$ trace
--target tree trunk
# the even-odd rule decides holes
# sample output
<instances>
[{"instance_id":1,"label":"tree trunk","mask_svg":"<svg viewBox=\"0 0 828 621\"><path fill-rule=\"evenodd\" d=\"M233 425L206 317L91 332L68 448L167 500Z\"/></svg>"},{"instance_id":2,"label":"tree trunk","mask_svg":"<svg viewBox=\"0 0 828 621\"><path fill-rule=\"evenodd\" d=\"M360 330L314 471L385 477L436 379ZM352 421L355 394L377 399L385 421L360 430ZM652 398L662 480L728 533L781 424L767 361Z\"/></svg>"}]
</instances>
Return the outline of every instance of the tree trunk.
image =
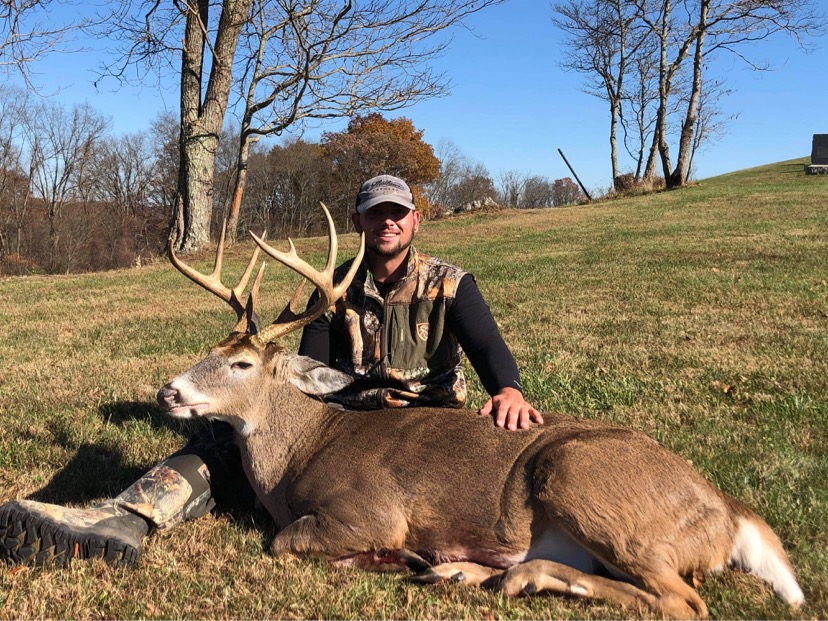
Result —
<instances>
[{"instance_id":1,"label":"tree trunk","mask_svg":"<svg viewBox=\"0 0 828 621\"><path fill-rule=\"evenodd\" d=\"M694 132L697 121L697 115L702 85L703 51L710 0L701 0L699 10L699 19L694 58L692 87L685 118L682 127L679 144L679 150L676 165L669 178L668 187L680 187L686 183L688 176L691 151Z\"/></svg>"},{"instance_id":2,"label":"tree trunk","mask_svg":"<svg viewBox=\"0 0 828 621\"><path fill-rule=\"evenodd\" d=\"M665 0L662 11L662 19L659 32L659 102L656 119L654 141L656 141L661 162L663 174L666 182L670 172L670 160L669 147L667 139L667 115L669 91L667 53L670 14L672 9L670 1Z\"/></svg>"},{"instance_id":3,"label":"tree trunk","mask_svg":"<svg viewBox=\"0 0 828 621\"><path fill-rule=\"evenodd\" d=\"M228 219L227 230L227 238L230 245L236 242L238 224L241 206L246 184L250 144L250 140L243 133L240 140L240 144L234 188Z\"/></svg>"},{"instance_id":4,"label":"tree trunk","mask_svg":"<svg viewBox=\"0 0 828 621\"><path fill-rule=\"evenodd\" d=\"M619 110L620 103L616 100L611 100L611 118L610 135L611 161L613 186L614 188L619 174L618 163L617 131Z\"/></svg>"},{"instance_id":5,"label":"tree trunk","mask_svg":"<svg viewBox=\"0 0 828 621\"><path fill-rule=\"evenodd\" d=\"M656 163L657 159L659 140L659 130L657 122L653 131L653 135L643 175L643 179L648 180L653 180L655 176Z\"/></svg>"},{"instance_id":6,"label":"tree trunk","mask_svg":"<svg viewBox=\"0 0 828 621\"><path fill-rule=\"evenodd\" d=\"M207 86L202 90L204 71L204 55L207 45L206 34L209 21L209 0L189 0L182 57L181 100L180 169L171 236L179 250L195 250L209 243L213 202L213 183L216 152L232 83L232 67L241 28L248 15L252 0L223 0L214 44L211 48L213 54Z\"/></svg>"},{"instance_id":7,"label":"tree trunk","mask_svg":"<svg viewBox=\"0 0 828 621\"><path fill-rule=\"evenodd\" d=\"M671 168L671 162L667 132L667 120L668 100L670 92L671 83L668 79L668 69L666 61L666 35L662 40L659 86L659 106L657 111L657 115L655 131L655 137L658 147L658 154L661 162L662 172L668 187L670 187L668 182Z\"/></svg>"},{"instance_id":8,"label":"tree trunk","mask_svg":"<svg viewBox=\"0 0 828 621\"><path fill-rule=\"evenodd\" d=\"M213 179L215 155L218 142L218 132L209 132L205 129L200 129L198 124L188 124L182 127L182 138L180 148L180 161L178 191L176 206L176 224L180 227L181 235L177 236L179 249L188 251L200 248L209 243L213 201Z\"/></svg>"}]
</instances>

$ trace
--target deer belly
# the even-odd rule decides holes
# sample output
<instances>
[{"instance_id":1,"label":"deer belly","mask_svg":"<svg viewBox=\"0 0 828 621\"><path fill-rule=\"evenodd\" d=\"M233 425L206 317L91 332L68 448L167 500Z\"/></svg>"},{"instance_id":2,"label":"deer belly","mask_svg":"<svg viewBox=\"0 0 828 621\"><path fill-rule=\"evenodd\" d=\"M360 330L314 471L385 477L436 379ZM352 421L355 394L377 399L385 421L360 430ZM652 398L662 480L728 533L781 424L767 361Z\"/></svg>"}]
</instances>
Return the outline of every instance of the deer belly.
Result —
<instances>
[{"instance_id":1,"label":"deer belly","mask_svg":"<svg viewBox=\"0 0 828 621\"><path fill-rule=\"evenodd\" d=\"M417 532L409 532L405 542L405 547L413 550L433 564L460 562L469 562L481 564L491 567L508 568L520 562L526 557L527 549L519 545L502 543L492 535L486 536L479 532L461 532L457 530L451 532L426 530Z\"/></svg>"},{"instance_id":2,"label":"deer belly","mask_svg":"<svg viewBox=\"0 0 828 621\"><path fill-rule=\"evenodd\" d=\"M529 547L522 550L500 545L493 541L487 542L456 541L450 544L418 546L418 553L431 560L435 564L451 562L473 562L492 567L507 568L529 560L540 559L554 561L574 568L587 573L594 573L606 565L567 534L559 529L549 526L544 530L533 537Z\"/></svg>"},{"instance_id":3,"label":"deer belly","mask_svg":"<svg viewBox=\"0 0 828 621\"><path fill-rule=\"evenodd\" d=\"M606 566L587 549L565 532L557 528L549 526L533 538L529 549L524 557L523 561L539 559L554 561L586 573L594 573ZM611 570L614 568L606 567Z\"/></svg>"}]
</instances>

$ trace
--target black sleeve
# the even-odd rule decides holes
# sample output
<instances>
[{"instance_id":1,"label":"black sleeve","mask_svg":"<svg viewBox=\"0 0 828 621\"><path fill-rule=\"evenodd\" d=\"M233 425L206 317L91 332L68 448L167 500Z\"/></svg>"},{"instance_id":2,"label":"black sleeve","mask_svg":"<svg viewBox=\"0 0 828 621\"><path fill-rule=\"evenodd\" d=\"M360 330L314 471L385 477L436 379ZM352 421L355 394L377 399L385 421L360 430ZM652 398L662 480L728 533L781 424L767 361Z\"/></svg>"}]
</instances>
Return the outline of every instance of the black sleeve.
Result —
<instances>
[{"instance_id":1,"label":"black sleeve","mask_svg":"<svg viewBox=\"0 0 828 621\"><path fill-rule=\"evenodd\" d=\"M472 275L467 273L460 281L453 304L449 309L447 317L447 326L456 335L461 346L488 393L493 396L502 388L511 387L522 391L517 363L500 334L495 321Z\"/></svg>"},{"instance_id":2,"label":"black sleeve","mask_svg":"<svg viewBox=\"0 0 828 621\"><path fill-rule=\"evenodd\" d=\"M330 321L325 313L323 315L304 327L298 351L299 355L307 356L325 364L331 365L330 354ZM308 308L315 303L319 296L318 291L314 291L309 300L308 304Z\"/></svg>"}]
</instances>

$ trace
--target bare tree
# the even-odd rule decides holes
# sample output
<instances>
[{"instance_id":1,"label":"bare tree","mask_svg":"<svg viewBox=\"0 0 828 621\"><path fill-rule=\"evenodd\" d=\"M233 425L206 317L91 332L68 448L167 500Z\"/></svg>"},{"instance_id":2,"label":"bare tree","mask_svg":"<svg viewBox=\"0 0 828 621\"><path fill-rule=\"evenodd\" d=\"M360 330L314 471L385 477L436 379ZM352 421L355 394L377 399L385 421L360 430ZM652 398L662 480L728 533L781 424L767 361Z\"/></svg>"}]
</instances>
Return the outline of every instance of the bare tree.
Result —
<instances>
[{"instance_id":1,"label":"bare tree","mask_svg":"<svg viewBox=\"0 0 828 621\"><path fill-rule=\"evenodd\" d=\"M552 22L566 34L565 56L561 64L563 68L576 71L589 76L584 91L609 102L610 118L610 129L609 136L612 179L619 175L617 134L628 66L647 39L647 31L641 28L638 19L638 8L626 0L570 0L554 5L553 9L557 16Z\"/></svg>"},{"instance_id":2,"label":"bare tree","mask_svg":"<svg viewBox=\"0 0 828 621\"><path fill-rule=\"evenodd\" d=\"M245 195L245 210L242 214L242 220L248 228L265 229L280 237L306 235L311 232L316 221L320 199L328 205L331 194L331 163L321 145L294 138L271 149L269 153L250 156L255 165L250 167L250 190Z\"/></svg>"},{"instance_id":3,"label":"bare tree","mask_svg":"<svg viewBox=\"0 0 828 621\"><path fill-rule=\"evenodd\" d=\"M291 125L310 119L324 119L357 115L363 111L399 109L427 97L443 95L447 89L445 76L434 72L427 62L444 51L448 42L445 38L431 42L433 35L456 24L469 14L495 2L491 0L472 2L465 0L433 0L414 2L383 0L356 3L337 0L320 1L297 12L288 1L254 0L253 16L243 34L243 71L240 83L243 107L236 182L228 229L234 233L245 185L249 144L266 135L279 134Z\"/></svg>"},{"instance_id":4,"label":"bare tree","mask_svg":"<svg viewBox=\"0 0 828 621\"><path fill-rule=\"evenodd\" d=\"M693 178L693 165L695 156L704 144L708 146L718 140L726 133L729 123L739 117L738 113L727 114L723 112L719 102L730 94L730 90L720 81L711 81L703 90L700 97L697 116L698 120L696 124L687 171L687 178Z\"/></svg>"},{"instance_id":5,"label":"bare tree","mask_svg":"<svg viewBox=\"0 0 828 621\"><path fill-rule=\"evenodd\" d=\"M430 204L438 208L447 208L451 200L452 189L460 182L464 171L471 166L469 159L464 155L456 144L449 140L443 139L437 143L435 154L440 163L439 177L424 186L426 197Z\"/></svg>"},{"instance_id":6,"label":"bare tree","mask_svg":"<svg viewBox=\"0 0 828 621\"><path fill-rule=\"evenodd\" d=\"M43 202L49 225L49 236L53 250L57 249L59 242L58 221L67 202L78 196L79 182L85 175L84 167L88 166L91 160L95 143L102 137L108 125L108 121L86 103L67 108L44 99L25 119L26 130L21 136L27 141L26 148L30 159L29 176L34 191ZM50 258L55 259L58 253L53 252Z\"/></svg>"},{"instance_id":7,"label":"bare tree","mask_svg":"<svg viewBox=\"0 0 828 621\"><path fill-rule=\"evenodd\" d=\"M21 255L22 233L30 204L31 195L29 181L25 165L24 154L20 146L20 132L25 125L26 113L30 105L30 96L25 92L17 89L0 86L0 219L0 256L12 254Z\"/></svg>"},{"instance_id":8,"label":"bare tree","mask_svg":"<svg viewBox=\"0 0 828 621\"><path fill-rule=\"evenodd\" d=\"M471 14L503 0L321 0L303 4L290 0L189 0L170 4L157 0L131 0L115 10L108 21L110 30L125 41L117 65L108 67L107 72L125 80L127 69L136 63L148 71L172 64L174 56L181 56L181 166L174 229L179 248L196 248L207 242L210 226L215 155L232 88L239 94L235 107L241 127L238 166L237 194L230 212L238 212L243 194L250 144L263 135L278 134L303 119L326 119L370 109L392 110L446 91L445 77L432 72L427 62L444 50L450 40L436 36Z\"/></svg>"},{"instance_id":9,"label":"bare tree","mask_svg":"<svg viewBox=\"0 0 828 621\"><path fill-rule=\"evenodd\" d=\"M174 205L178 182L180 125L179 118L171 112L162 112L153 122L150 129L152 144L154 173L149 191L149 202L167 214L171 213Z\"/></svg>"},{"instance_id":10,"label":"bare tree","mask_svg":"<svg viewBox=\"0 0 828 621\"><path fill-rule=\"evenodd\" d=\"M749 44L766 40L777 34L788 34L803 43L806 38L823 30L826 20L817 10L813 0L775 0L768 2L737 0L657 0L633 0L641 12L642 20L657 38L659 51L659 102L654 139L657 144L667 187L679 187L687 181L699 108L705 84L704 72L705 60L720 52L730 52L756 69L765 69L769 67L751 61L745 48ZM684 100L684 109L678 139L678 153L674 167L671 159L667 121L670 98L674 95L673 82L686 59L693 57L688 90Z\"/></svg>"},{"instance_id":11,"label":"bare tree","mask_svg":"<svg viewBox=\"0 0 828 621\"><path fill-rule=\"evenodd\" d=\"M95 145L92 160L85 179L87 186L90 200L112 204L124 218L141 213L148 207L155 170L153 147L150 134L146 132L136 132L116 137L105 137Z\"/></svg>"},{"instance_id":12,"label":"bare tree","mask_svg":"<svg viewBox=\"0 0 828 621\"><path fill-rule=\"evenodd\" d=\"M238 177L238 148L241 138L239 126L229 121L221 131L216 152L213 203L213 213L211 223L211 237L219 237L223 225L232 212L234 195ZM226 238L230 241L235 241L235 224ZM256 150L257 143L253 143L250 146L249 155Z\"/></svg>"},{"instance_id":13,"label":"bare tree","mask_svg":"<svg viewBox=\"0 0 828 621\"><path fill-rule=\"evenodd\" d=\"M234 78L233 71L239 37L243 26L249 18L253 0L185 0L167 3L160 0L131 0L119 4L105 21L108 30L103 33L119 41L117 62L106 67L103 72L123 80L128 80L129 70L137 66L148 72L171 67L176 58L180 58L180 119L178 183L171 225L171 237L180 249L194 249L208 242L213 206L213 189L216 153Z\"/></svg>"},{"instance_id":14,"label":"bare tree","mask_svg":"<svg viewBox=\"0 0 828 621\"><path fill-rule=\"evenodd\" d=\"M548 178L539 175L535 175L526 179L520 201L520 207L524 209L549 207L553 205L552 198L552 184Z\"/></svg>"},{"instance_id":15,"label":"bare tree","mask_svg":"<svg viewBox=\"0 0 828 621\"><path fill-rule=\"evenodd\" d=\"M89 25L89 19L79 19L74 22L57 23L49 10L52 0L4 0L0 5L0 68L8 71L18 71L28 86L33 87L30 66L50 52L59 49L62 44L66 43L67 37L72 31Z\"/></svg>"},{"instance_id":16,"label":"bare tree","mask_svg":"<svg viewBox=\"0 0 828 621\"><path fill-rule=\"evenodd\" d=\"M658 103L658 63L652 45L652 39L648 38L644 43L635 57L631 59L628 65L629 74L622 97L620 116L619 120L623 130L625 150L635 163L634 179L638 183L642 178L644 170L653 170L658 146L650 143L649 138L652 134L656 119L655 109Z\"/></svg>"},{"instance_id":17,"label":"bare tree","mask_svg":"<svg viewBox=\"0 0 828 621\"><path fill-rule=\"evenodd\" d=\"M563 66L587 75L585 91L609 101L610 107L610 149L614 180L618 173L616 137L617 123L622 122L627 150L636 162L635 180L654 178L658 160L668 187L680 187L688 178L692 156L707 133L698 133L699 112L706 87L714 88L717 81L704 73L712 58L723 52L732 53L758 70L768 67L750 60L748 46L781 33L794 37L800 42L824 29L825 17L817 12L815 0L570 0L553 6L557 17L552 20L566 34L567 51ZM675 163L671 153L673 147L678 149Z\"/></svg>"},{"instance_id":18,"label":"bare tree","mask_svg":"<svg viewBox=\"0 0 828 621\"><path fill-rule=\"evenodd\" d=\"M498 176L498 184L502 202L506 206L515 208L519 206L519 202L525 185L527 180L524 174L514 170L502 171Z\"/></svg>"}]
</instances>

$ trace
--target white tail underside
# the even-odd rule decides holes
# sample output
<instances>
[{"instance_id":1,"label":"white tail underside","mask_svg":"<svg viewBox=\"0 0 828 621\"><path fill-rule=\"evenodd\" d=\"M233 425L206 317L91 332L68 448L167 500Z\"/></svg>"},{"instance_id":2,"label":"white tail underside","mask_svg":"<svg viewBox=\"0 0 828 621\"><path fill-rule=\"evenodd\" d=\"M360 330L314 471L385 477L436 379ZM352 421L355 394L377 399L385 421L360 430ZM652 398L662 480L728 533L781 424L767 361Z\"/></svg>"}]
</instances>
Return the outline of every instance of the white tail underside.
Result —
<instances>
[{"instance_id":1,"label":"white tail underside","mask_svg":"<svg viewBox=\"0 0 828 621\"><path fill-rule=\"evenodd\" d=\"M767 542L762 532L751 520L744 518L739 518L739 525L735 543L730 556L730 561L769 583L779 597L790 605L799 606L804 602L804 597L791 568L784 558L779 556L775 542Z\"/></svg>"}]
</instances>

